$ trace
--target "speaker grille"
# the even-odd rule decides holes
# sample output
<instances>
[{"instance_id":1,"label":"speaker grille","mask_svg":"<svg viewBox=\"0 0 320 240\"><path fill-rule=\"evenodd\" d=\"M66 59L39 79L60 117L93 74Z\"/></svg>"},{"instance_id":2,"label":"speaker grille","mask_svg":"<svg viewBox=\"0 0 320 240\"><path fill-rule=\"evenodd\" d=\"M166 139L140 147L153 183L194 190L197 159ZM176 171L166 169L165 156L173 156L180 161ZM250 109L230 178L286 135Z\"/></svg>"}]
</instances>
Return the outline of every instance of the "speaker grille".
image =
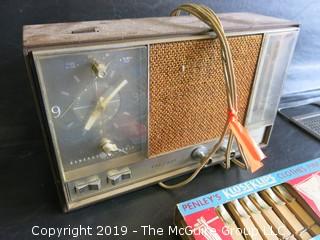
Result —
<instances>
[{"instance_id":1,"label":"speaker grille","mask_svg":"<svg viewBox=\"0 0 320 240\"><path fill-rule=\"evenodd\" d=\"M220 52L220 45L218 40L195 40L176 42L154 44L150 46L150 60L149 93L150 101L149 122L148 155L152 157L164 153L217 138L222 132L227 116L226 94ZM263 36L259 35L250 35L246 36L228 37L233 58L237 83L239 116L243 122L246 111L254 78Z\"/></svg>"}]
</instances>

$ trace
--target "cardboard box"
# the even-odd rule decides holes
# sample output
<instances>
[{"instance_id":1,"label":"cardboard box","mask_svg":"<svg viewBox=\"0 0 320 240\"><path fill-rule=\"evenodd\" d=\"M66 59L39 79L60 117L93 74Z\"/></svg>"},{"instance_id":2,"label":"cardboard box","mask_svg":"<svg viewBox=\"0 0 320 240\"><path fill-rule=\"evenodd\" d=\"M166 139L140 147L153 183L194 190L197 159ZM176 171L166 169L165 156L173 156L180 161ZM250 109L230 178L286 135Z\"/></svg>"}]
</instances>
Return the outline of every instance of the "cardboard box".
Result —
<instances>
[{"instance_id":1,"label":"cardboard box","mask_svg":"<svg viewBox=\"0 0 320 240\"><path fill-rule=\"evenodd\" d=\"M316 159L300 164L226 188L177 204L175 215L175 223L180 229L180 234L183 239L206 240L239 240L244 239L255 240L296 239L300 240L309 239L320 239L320 159Z\"/></svg>"}]
</instances>

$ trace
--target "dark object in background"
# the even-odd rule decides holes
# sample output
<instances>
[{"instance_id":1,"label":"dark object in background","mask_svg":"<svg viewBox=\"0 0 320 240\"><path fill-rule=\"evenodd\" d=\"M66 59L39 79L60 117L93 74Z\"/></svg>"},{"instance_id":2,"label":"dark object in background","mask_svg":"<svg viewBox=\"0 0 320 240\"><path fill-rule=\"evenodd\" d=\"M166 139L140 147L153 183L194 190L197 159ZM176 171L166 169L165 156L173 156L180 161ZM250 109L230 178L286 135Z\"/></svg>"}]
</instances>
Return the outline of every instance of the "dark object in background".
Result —
<instances>
[{"instance_id":1,"label":"dark object in background","mask_svg":"<svg viewBox=\"0 0 320 240\"><path fill-rule=\"evenodd\" d=\"M320 140L320 101L318 102L312 102L307 104L301 105L286 108L282 108L278 111L288 119L303 129L315 137L319 140Z\"/></svg>"}]
</instances>

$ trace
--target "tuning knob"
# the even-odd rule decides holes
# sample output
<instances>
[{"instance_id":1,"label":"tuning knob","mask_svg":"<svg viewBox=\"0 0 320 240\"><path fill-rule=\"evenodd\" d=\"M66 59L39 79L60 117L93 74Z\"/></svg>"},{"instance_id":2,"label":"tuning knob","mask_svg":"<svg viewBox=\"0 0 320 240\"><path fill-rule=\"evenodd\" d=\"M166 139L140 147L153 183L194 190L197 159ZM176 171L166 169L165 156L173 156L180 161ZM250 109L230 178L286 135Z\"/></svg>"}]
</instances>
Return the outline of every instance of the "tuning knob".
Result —
<instances>
[{"instance_id":1,"label":"tuning knob","mask_svg":"<svg viewBox=\"0 0 320 240\"><path fill-rule=\"evenodd\" d=\"M107 72L107 65L103 63L97 62L99 61L94 60L91 66L92 70L98 78L104 78L106 76Z\"/></svg>"},{"instance_id":2,"label":"tuning knob","mask_svg":"<svg viewBox=\"0 0 320 240\"><path fill-rule=\"evenodd\" d=\"M100 145L104 153L105 152L107 154L113 152L119 151L119 150L116 144L112 143L112 141L106 138L103 138Z\"/></svg>"},{"instance_id":3,"label":"tuning knob","mask_svg":"<svg viewBox=\"0 0 320 240\"><path fill-rule=\"evenodd\" d=\"M202 160L207 157L208 153L208 149L204 146L199 146L199 147L193 150L191 154L192 159L197 160Z\"/></svg>"}]
</instances>

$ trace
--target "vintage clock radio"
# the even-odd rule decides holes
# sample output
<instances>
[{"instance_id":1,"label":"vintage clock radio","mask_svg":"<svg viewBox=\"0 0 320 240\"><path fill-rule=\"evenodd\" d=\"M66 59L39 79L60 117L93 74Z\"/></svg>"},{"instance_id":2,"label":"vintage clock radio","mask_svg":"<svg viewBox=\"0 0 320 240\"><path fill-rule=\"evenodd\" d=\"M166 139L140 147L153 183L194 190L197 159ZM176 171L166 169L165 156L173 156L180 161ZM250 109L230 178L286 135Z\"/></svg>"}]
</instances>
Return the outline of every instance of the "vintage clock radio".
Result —
<instances>
[{"instance_id":1,"label":"vintage clock radio","mask_svg":"<svg viewBox=\"0 0 320 240\"><path fill-rule=\"evenodd\" d=\"M24 26L23 37L24 52L46 140L57 185L60 189L65 212L148 185L156 183L194 170L221 134L227 117L227 105L221 60L220 47L215 35L208 26L193 16L167 17L50 24ZM239 117L242 122L249 130L254 139L262 146L267 144L275 118L283 82L288 64L292 56L299 30L298 25L289 21L250 13L227 13L219 15L230 45L237 82ZM224 145L211 160L210 165L224 162Z\"/></svg>"}]
</instances>

